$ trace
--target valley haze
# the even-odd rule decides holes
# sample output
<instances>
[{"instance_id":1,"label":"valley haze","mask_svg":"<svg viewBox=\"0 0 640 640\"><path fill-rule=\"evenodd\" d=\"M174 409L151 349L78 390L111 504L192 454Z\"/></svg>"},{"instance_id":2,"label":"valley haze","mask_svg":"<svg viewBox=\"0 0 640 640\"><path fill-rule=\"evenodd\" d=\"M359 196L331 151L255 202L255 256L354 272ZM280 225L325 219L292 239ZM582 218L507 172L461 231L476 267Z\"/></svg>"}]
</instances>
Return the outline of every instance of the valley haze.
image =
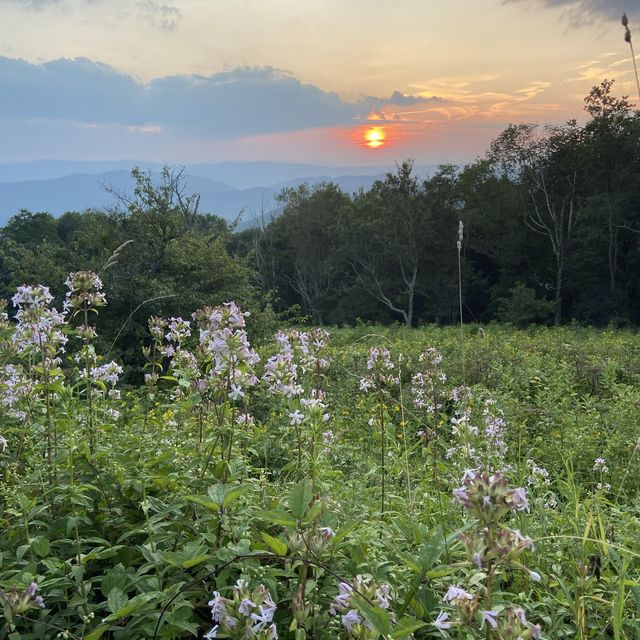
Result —
<instances>
[{"instance_id":1,"label":"valley haze","mask_svg":"<svg viewBox=\"0 0 640 640\"><path fill-rule=\"evenodd\" d=\"M312 185L324 182L333 182L347 193L354 193L361 189L369 189L374 182L396 169L395 165L333 166L316 164L265 162L224 162L182 165L168 164L173 168L184 167L185 191L201 195L199 212L217 215L231 222L240 217L240 226L249 226L264 215L268 218L278 211L277 195L282 189L306 183ZM139 161L79 161L42 160L26 163L0 164L0 227L21 210L42 211L58 216L68 211L84 211L88 209L108 209L116 206L118 202L110 190L125 194L132 194L135 183L130 170L135 167L150 172L156 182L164 164ZM417 175L428 175L436 169L434 165L415 166Z\"/></svg>"}]
</instances>

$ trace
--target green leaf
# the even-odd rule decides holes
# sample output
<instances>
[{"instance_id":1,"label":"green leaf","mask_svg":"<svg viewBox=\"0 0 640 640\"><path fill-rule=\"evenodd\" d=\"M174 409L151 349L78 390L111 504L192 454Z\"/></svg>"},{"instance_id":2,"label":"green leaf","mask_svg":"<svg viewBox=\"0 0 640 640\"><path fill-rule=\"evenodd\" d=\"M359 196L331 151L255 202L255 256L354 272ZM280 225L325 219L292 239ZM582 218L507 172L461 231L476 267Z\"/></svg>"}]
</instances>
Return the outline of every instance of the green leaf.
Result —
<instances>
[{"instance_id":1,"label":"green leaf","mask_svg":"<svg viewBox=\"0 0 640 640\"><path fill-rule=\"evenodd\" d=\"M356 604L358 609L369 623L371 624L376 631L385 637L392 633L392 625L388 614L383 610L370 604L368 601L355 592L352 597Z\"/></svg>"},{"instance_id":2,"label":"green leaf","mask_svg":"<svg viewBox=\"0 0 640 640\"><path fill-rule=\"evenodd\" d=\"M351 532L357 527L357 522L350 522L344 524L335 534L331 541L331 545L336 546L340 542Z\"/></svg>"},{"instance_id":3,"label":"green leaf","mask_svg":"<svg viewBox=\"0 0 640 640\"><path fill-rule=\"evenodd\" d=\"M212 501L220 505L223 505L225 498L227 494L227 487L221 483L217 483L219 484L212 485L207 489L207 494Z\"/></svg>"},{"instance_id":4,"label":"green leaf","mask_svg":"<svg viewBox=\"0 0 640 640\"><path fill-rule=\"evenodd\" d=\"M129 600L128 596L118 587L113 587L109 593L107 600L107 608L112 614L126 606Z\"/></svg>"},{"instance_id":5,"label":"green leaf","mask_svg":"<svg viewBox=\"0 0 640 640\"><path fill-rule=\"evenodd\" d=\"M217 513L220 509L220 504L204 497L190 495L185 497L186 500L199 504Z\"/></svg>"},{"instance_id":6,"label":"green leaf","mask_svg":"<svg viewBox=\"0 0 640 640\"><path fill-rule=\"evenodd\" d=\"M440 558L445 548L444 541L441 535L438 535L431 539L432 540L425 541L420 550L419 561L423 572L429 571Z\"/></svg>"},{"instance_id":7,"label":"green leaf","mask_svg":"<svg viewBox=\"0 0 640 640\"><path fill-rule=\"evenodd\" d=\"M117 588L124 592L129 582L129 578L123 565L120 563L106 573L102 580L100 588L104 596L107 597L112 589Z\"/></svg>"},{"instance_id":8,"label":"green leaf","mask_svg":"<svg viewBox=\"0 0 640 640\"><path fill-rule=\"evenodd\" d=\"M400 552L400 556L409 569L418 574L422 574L422 568L421 563L417 560L410 554L405 552Z\"/></svg>"},{"instance_id":9,"label":"green leaf","mask_svg":"<svg viewBox=\"0 0 640 640\"><path fill-rule=\"evenodd\" d=\"M310 480L306 479L299 482L293 486L290 492L288 500L289 507L292 514L296 520L302 520L309 504L312 498L312 485Z\"/></svg>"},{"instance_id":10,"label":"green leaf","mask_svg":"<svg viewBox=\"0 0 640 640\"><path fill-rule=\"evenodd\" d=\"M323 507L323 503L317 500L307 511L303 521L305 525L313 522L320 514Z\"/></svg>"},{"instance_id":11,"label":"green leaf","mask_svg":"<svg viewBox=\"0 0 640 640\"><path fill-rule=\"evenodd\" d=\"M31 546L34 552L41 558L46 557L49 553L50 547L50 543L48 539L41 536L39 536L31 541Z\"/></svg>"},{"instance_id":12,"label":"green leaf","mask_svg":"<svg viewBox=\"0 0 640 640\"><path fill-rule=\"evenodd\" d=\"M182 568L188 569L212 558L208 553L207 555L202 555L186 560L182 564Z\"/></svg>"},{"instance_id":13,"label":"green leaf","mask_svg":"<svg viewBox=\"0 0 640 640\"><path fill-rule=\"evenodd\" d=\"M414 632L424 627L427 623L421 621L409 616L406 616L399 620L391 634L391 638L394 640L401 640L410 636Z\"/></svg>"},{"instance_id":14,"label":"green leaf","mask_svg":"<svg viewBox=\"0 0 640 640\"><path fill-rule=\"evenodd\" d=\"M264 510L257 513L260 518L279 525L295 528L297 523L295 519L292 515L284 511L276 510Z\"/></svg>"},{"instance_id":15,"label":"green leaf","mask_svg":"<svg viewBox=\"0 0 640 640\"><path fill-rule=\"evenodd\" d=\"M222 504L224 508L226 508L241 496L245 494L249 489L249 487L245 485L240 485L235 487L228 491L224 499Z\"/></svg>"},{"instance_id":16,"label":"green leaf","mask_svg":"<svg viewBox=\"0 0 640 640\"><path fill-rule=\"evenodd\" d=\"M274 553L280 556L284 556L287 554L288 548L286 544L277 538L273 537L266 533L262 532L262 537L269 546Z\"/></svg>"},{"instance_id":17,"label":"green leaf","mask_svg":"<svg viewBox=\"0 0 640 640\"><path fill-rule=\"evenodd\" d=\"M133 598L124 606L118 609L111 615L105 618L104 617L104 622L113 622L118 621L134 613L144 607L148 602L157 597L155 593L143 593Z\"/></svg>"},{"instance_id":18,"label":"green leaf","mask_svg":"<svg viewBox=\"0 0 640 640\"><path fill-rule=\"evenodd\" d=\"M110 625L105 625L103 624L98 627L82 638L85 640L100 640L105 632L109 630Z\"/></svg>"}]
</instances>

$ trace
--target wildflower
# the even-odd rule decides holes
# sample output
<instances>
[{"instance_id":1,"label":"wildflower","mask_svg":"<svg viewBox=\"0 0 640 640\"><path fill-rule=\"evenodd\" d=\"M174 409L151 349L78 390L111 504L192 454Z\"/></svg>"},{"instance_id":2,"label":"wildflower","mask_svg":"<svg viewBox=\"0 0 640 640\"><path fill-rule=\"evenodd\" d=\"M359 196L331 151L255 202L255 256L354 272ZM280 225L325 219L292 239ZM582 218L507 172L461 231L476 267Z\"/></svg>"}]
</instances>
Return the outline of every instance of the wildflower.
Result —
<instances>
[{"instance_id":1,"label":"wildflower","mask_svg":"<svg viewBox=\"0 0 640 640\"><path fill-rule=\"evenodd\" d=\"M467 479L472 481L475 480L478 469L468 469L463 472L462 482L465 483Z\"/></svg>"},{"instance_id":2,"label":"wildflower","mask_svg":"<svg viewBox=\"0 0 640 640\"><path fill-rule=\"evenodd\" d=\"M106 305L106 298L105 294L101 292L103 285L98 275L90 271L80 271L69 274L65 284L69 290L66 294L65 301L63 306L66 311L71 312L73 316L81 309L85 309L98 307Z\"/></svg>"},{"instance_id":3,"label":"wildflower","mask_svg":"<svg viewBox=\"0 0 640 640\"><path fill-rule=\"evenodd\" d=\"M353 593L353 589L351 585L345 582L339 582L339 595L336 596L330 608L330 613L335 616L337 612L336 610L343 610L347 609L350 601L351 594Z\"/></svg>"},{"instance_id":4,"label":"wildflower","mask_svg":"<svg viewBox=\"0 0 640 640\"><path fill-rule=\"evenodd\" d=\"M529 511L529 505L528 500L526 494L526 490L523 488L518 488L511 490L511 493L507 496L505 500L512 510L519 511Z\"/></svg>"},{"instance_id":5,"label":"wildflower","mask_svg":"<svg viewBox=\"0 0 640 640\"><path fill-rule=\"evenodd\" d=\"M452 624L449 620L449 616L447 612L441 611L434 622L432 624L439 629L445 630L451 628Z\"/></svg>"},{"instance_id":6,"label":"wildflower","mask_svg":"<svg viewBox=\"0 0 640 640\"><path fill-rule=\"evenodd\" d=\"M480 628L482 629L486 621L494 630L497 626L497 617L500 613L498 611L490 610L486 610L482 612L482 623Z\"/></svg>"},{"instance_id":7,"label":"wildflower","mask_svg":"<svg viewBox=\"0 0 640 640\"><path fill-rule=\"evenodd\" d=\"M455 586L450 586L447 592L443 598L443 601L452 604L456 604L460 601L467 600L472 600L473 596L462 588Z\"/></svg>"},{"instance_id":8,"label":"wildflower","mask_svg":"<svg viewBox=\"0 0 640 640\"><path fill-rule=\"evenodd\" d=\"M246 397L244 393L239 385L232 383L230 386L231 390L228 395L231 400L236 401L240 398Z\"/></svg>"},{"instance_id":9,"label":"wildflower","mask_svg":"<svg viewBox=\"0 0 640 640\"><path fill-rule=\"evenodd\" d=\"M594 472L599 472L605 474L609 473L609 469L606 464L606 460L601 457L595 458L593 469Z\"/></svg>"},{"instance_id":10,"label":"wildflower","mask_svg":"<svg viewBox=\"0 0 640 640\"><path fill-rule=\"evenodd\" d=\"M170 342L175 342L179 343L191 335L190 322L180 317L171 317L168 322L168 331L164 338Z\"/></svg>"},{"instance_id":11,"label":"wildflower","mask_svg":"<svg viewBox=\"0 0 640 640\"><path fill-rule=\"evenodd\" d=\"M350 609L346 614L341 617L342 624L346 628L347 632L352 633L353 627L357 625L361 624L361 619L356 610Z\"/></svg>"},{"instance_id":12,"label":"wildflower","mask_svg":"<svg viewBox=\"0 0 640 640\"><path fill-rule=\"evenodd\" d=\"M323 440L323 444L327 446L328 445L335 439L335 435L332 430L328 430L324 432L323 432L322 436Z\"/></svg>"},{"instance_id":13,"label":"wildflower","mask_svg":"<svg viewBox=\"0 0 640 640\"><path fill-rule=\"evenodd\" d=\"M241 603L239 609L240 613L246 616L251 616L251 609L255 608L256 604L248 598L244 598Z\"/></svg>"},{"instance_id":14,"label":"wildflower","mask_svg":"<svg viewBox=\"0 0 640 640\"><path fill-rule=\"evenodd\" d=\"M290 423L292 426L295 425L300 425L303 421L305 417L300 411L296 409L295 411L288 414L288 415L291 419Z\"/></svg>"},{"instance_id":15,"label":"wildflower","mask_svg":"<svg viewBox=\"0 0 640 640\"><path fill-rule=\"evenodd\" d=\"M157 342L161 342L164 336L164 332L168 325L168 322L162 318L155 316L151 316L148 320L148 324L150 333L153 339Z\"/></svg>"},{"instance_id":16,"label":"wildflower","mask_svg":"<svg viewBox=\"0 0 640 640\"><path fill-rule=\"evenodd\" d=\"M527 480L527 484L534 486L545 484L547 485L550 484L549 475L548 471L542 467L537 465L534 460L528 458L527 464L530 468L530 474Z\"/></svg>"},{"instance_id":17,"label":"wildflower","mask_svg":"<svg viewBox=\"0 0 640 640\"><path fill-rule=\"evenodd\" d=\"M212 620L215 622L219 622L222 618L224 614L225 610L225 604L226 600L221 596L219 592L215 591L213 593L213 599L208 602L208 606L210 607L211 611Z\"/></svg>"},{"instance_id":18,"label":"wildflower","mask_svg":"<svg viewBox=\"0 0 640 640\"><path fill-rule=\"evenodd\" d=\"M115 362L113 361L97 367L91 368L90 373L91 377L96 381L104 382L106 384L113 386L117 384L119 377L123 373L123 368Z\"/></svg>"},{"instance_id":19,"label":"wildflower","mask_svg":"<svg viewBox=\"0 0 640 640\"><path fill-rule=\"evenodd\" d=\"M255 422L253 416L247 413L242 413L244 414L239 414L236 419L236 422L240 425L254 426Z\"/></svg>"},{"instance_id":20,"label":"wildflower","mask_svg":"<svg viewBox=\"0 0 640 640\"><path fill-rule=\"evenodd\" d=\"M250 616L254 623L253 629L254 633L257 631L262 630L265 625L272 622L274 613L276 608L275 603L271 606L267 606L259 605L259 613L251 613Z\"/></svg>"},{"instance_id":21,"label":"wildflower","mask_svg":"<svg viewBox=\"0 0 640 640\"><path fill-rule=\"evenodd\" d=\"M389 609L391 600L390 591L389 585L383 584L376 590L375 595L381 609Z\"/></svg>"}]
</instances>

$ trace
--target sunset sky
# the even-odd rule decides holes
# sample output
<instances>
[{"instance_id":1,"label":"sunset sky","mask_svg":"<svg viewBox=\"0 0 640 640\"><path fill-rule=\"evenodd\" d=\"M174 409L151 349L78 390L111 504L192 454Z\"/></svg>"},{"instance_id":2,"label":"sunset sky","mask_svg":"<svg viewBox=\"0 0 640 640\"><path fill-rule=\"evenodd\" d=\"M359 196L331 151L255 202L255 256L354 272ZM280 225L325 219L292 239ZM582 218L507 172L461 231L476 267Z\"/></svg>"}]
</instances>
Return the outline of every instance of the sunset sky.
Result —
<instances>
[{"instance_id":1,"label":"sunset sky","mask_svg":"<svg viewBox=\"0 0 640 640\"><path fill-rule=\"evenodd\" d=\"M424 163L467 162L482 154L491 140L510 122L560 122L572 117L583 118L583 99L590 87L605 78L616 78L616 93L637 97L628 45L624 42L620 16L626 10L640 52L640 0L266 0L0 0L0 164L41 159L131 159L177 162L240 160L285 160L345 164L383 164L409 157Z\"/></svg>"}]
</instances>

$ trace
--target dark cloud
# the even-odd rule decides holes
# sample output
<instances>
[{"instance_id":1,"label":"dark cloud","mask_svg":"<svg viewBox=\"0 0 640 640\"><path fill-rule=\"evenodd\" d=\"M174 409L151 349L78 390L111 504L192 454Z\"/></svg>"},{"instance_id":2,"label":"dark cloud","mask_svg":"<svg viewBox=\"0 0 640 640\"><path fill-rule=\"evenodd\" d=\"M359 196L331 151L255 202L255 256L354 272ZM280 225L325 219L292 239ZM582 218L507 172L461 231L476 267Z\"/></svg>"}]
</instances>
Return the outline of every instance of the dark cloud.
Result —
<instances>
[{"instance_id":1,"label":"dark cloud","mask_svg":"<svg viewBox=\"0 0 640 640\"><path fill-rule=\"evenodd\" d=\"M619 20L625 11L628 15L640 16L640 9L638 0L504 0L506 4L518 4L536 6L547 8L562 8L566 9L570 18L578 23L591 23L602 18Z\"/></svg>"},{"instance_id":2,"label":"dark cloud","mask_svg":"<svg viewBox=\"0 0 640 640\"><path fill-rule=\"evenodd\" d=\"M268 67L243 67L207 76L181 75L163 77L144 84L110 66L84 58L54 60L40 65L0 56L0 84L3 88L4 99L0 103L0 121L24 121L28 119L64 120L88 124L116 124L135 127L159 126L165 129L177 128L215 137L228 137L298 130L313 127L346 125L388 105L403 105L442 100L438 98L423 99L394 92L390 98L365 97L355 103L345 101L335 93L325 91L311 84L304 84L290 74Z\"/></svg>"}]
</instances>

